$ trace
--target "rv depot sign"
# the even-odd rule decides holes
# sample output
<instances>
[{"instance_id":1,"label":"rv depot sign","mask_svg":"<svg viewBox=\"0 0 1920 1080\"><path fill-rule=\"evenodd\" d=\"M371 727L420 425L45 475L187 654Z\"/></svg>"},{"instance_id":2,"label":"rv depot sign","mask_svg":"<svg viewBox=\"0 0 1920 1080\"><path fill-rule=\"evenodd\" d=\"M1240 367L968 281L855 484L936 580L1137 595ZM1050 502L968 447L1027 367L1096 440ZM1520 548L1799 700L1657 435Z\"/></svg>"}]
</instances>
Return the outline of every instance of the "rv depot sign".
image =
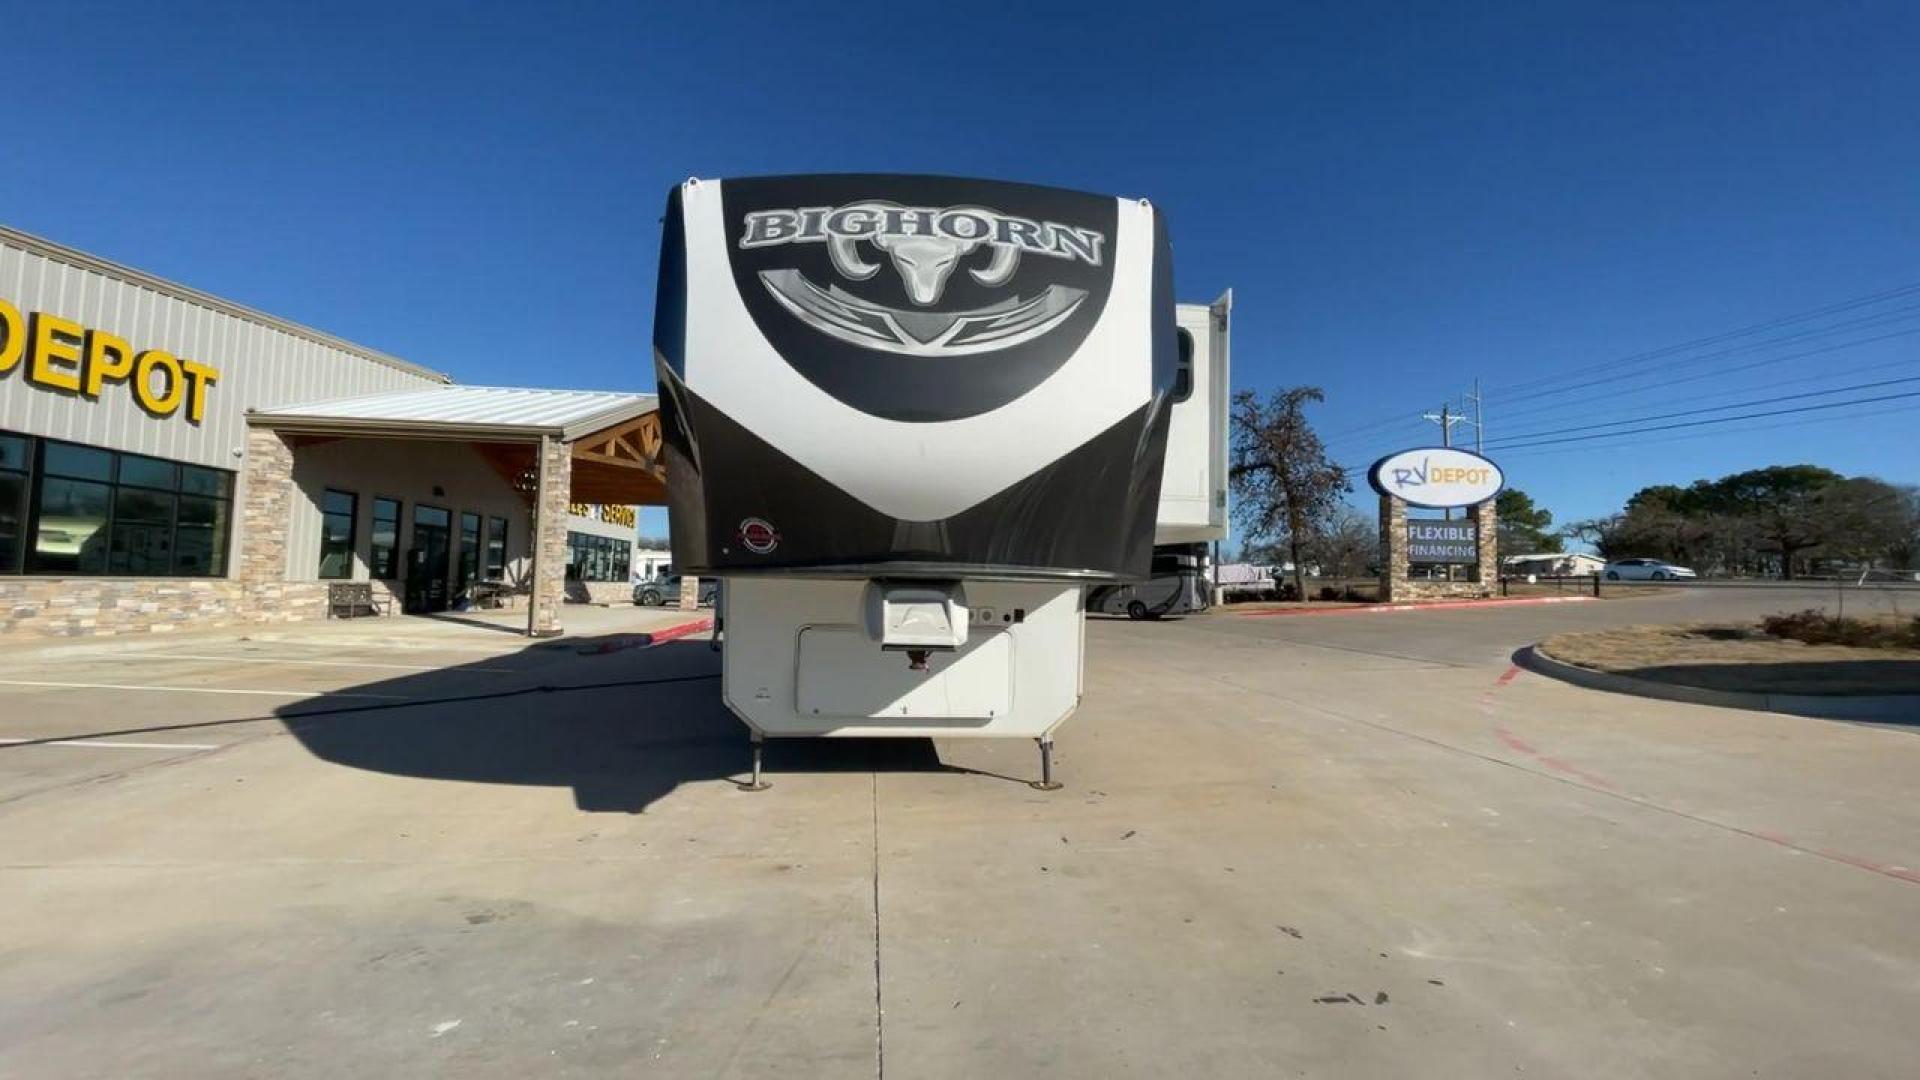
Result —
<instances>
[{"instance_id":1,"label":"rv depot sign","mask_svg":"<svg viewBox=\"0 0 1920 1080\"><path fill-rule=\"evenodd\" d=\"M1479 555L1477 523L1470 521L1440 521L1423 519L1408 521L1406 530L1408 561L1414 565L1468 565L1477 563Z\"/></svg>"},{"instance_id":2,"label":"rv depot sign","mask_svg":"<svg viewBox=\"0 0 1920 1080\"><path fill-rule=\"evenodd\" d=\"M1369 483L1380 494L1397 498L1412 506L1434 509L1462 508L1493 500L1504 487L1504 477L1498 466L1480 455L1464 450L1443 447L1415 449L1389 455L1376 462L1369 471Z\"/></svg>"},{"instance_id":3,"label":"rv depot sign","mask_svg":"<svg viewBox=\"0 0 1920 1080\"><path fill-rule=\"evenodd\" d=\"M1498 576L1495 500L1504 485L1504 475L1495 463L1477 454L1448 447L1430 447L1404 451L1381 458L1368 470L1369 483L1381 495L1380 532L1382 551L1379 595L1383 601L1488 596ZM1447 518L1411 518L1409 507L1449 511ZM1414 581L1412 567L1436 568ZM1467 511L1461 516L1450 512L1459 508Z\"/></svg>"}]
</instances>

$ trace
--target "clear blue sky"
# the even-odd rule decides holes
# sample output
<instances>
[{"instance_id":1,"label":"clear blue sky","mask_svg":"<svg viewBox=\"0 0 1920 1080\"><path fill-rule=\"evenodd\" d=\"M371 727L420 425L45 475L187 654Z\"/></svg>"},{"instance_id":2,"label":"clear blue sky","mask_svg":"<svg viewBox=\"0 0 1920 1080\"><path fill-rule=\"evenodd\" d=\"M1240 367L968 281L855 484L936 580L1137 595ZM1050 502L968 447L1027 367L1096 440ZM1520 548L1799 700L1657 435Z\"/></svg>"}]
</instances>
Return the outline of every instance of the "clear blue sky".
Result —
<instances>
[{"instance_id":1,"label":"clear blue sky","mask_svg":"<svg viewBox=\"0 0 1920 1080\"><path fill-rule=\"evenodd\" d=\"M648 340L659 215L668 186L687 176L890 169L1010 178L1153 198L1170 216L1183 299L1236 289L1235 383L1248 388L1317 383L1329 394L1318 420L1351 463L1431 438L1413 415L1485 378L1490 432L1499 436L1920 374L1920 334L1855 346L1841 328L1799 344L1842 349L1715 376L1716 368L1787 355L1766 339L1878 315L1866 337L1920 326L1915 295L1733 343L1756 348L1716 360L1697 348L1647 366L1700 379L1663 388L1650 377L1570 391L1620 358L1920 281L1920 8L1910 3L1359 5L1070 7L1035 15L1038 5L425 4L111 4L5 1L8 76L0 220L483 383L652 390ZM1607 512L1638 486L1804 460L1908 483L1920 479L1914 412L1860 407L1787 419L1504 455L1512 479L1564 519ZM1502 403L1499 386L1551 377L1545 396Z\"/></svg>"}]
</instances>

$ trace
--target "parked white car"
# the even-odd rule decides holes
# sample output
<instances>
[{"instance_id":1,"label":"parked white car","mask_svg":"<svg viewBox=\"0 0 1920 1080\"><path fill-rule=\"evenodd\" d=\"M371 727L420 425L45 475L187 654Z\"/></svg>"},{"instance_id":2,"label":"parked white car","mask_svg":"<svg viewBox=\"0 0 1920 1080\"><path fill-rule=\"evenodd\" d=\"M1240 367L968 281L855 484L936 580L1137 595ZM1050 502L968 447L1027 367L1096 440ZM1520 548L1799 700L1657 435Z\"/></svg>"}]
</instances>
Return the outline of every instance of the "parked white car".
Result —
<instances>
[{"instance_id":1,"label":"parked white car","mask_svg":"<svg viewBox=\"0 0 1920 1080\"><path fill-rule=\"evenodd\" d=\"M1603 575L1606 580L1652 580L1657 581L1694 579L1698 576L1693 569L1650 558L1633 558L1613 561L1606 564Z\"/></svg>"}]
</instances>

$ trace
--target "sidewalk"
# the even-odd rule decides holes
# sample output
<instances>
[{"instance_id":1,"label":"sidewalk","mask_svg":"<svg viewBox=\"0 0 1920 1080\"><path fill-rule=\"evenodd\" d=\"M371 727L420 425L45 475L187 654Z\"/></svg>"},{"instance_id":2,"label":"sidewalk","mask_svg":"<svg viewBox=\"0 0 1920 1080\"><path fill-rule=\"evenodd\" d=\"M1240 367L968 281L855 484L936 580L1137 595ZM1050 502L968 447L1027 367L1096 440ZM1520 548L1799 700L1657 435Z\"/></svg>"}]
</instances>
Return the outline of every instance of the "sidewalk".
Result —
<instances>
[{"instance_id":1,"label":"sidewalk","mask_svg":"<svg viewBox=\"0 0 1920 1080\"><path fill-rule=\"evenodd\" d=\"M0 639L0 662L17 662L30 659L145 652L173 648L182 643L249 642L299 643L316 648L377 648L493 653L519 650L534 644L579 638L658 633L711 621L712 608L686 611L673 607L567 605L562 611L563 634L556 638L532 639L525 636L526 612L522 611L449 612L428 615L396 615L255 625L241 624L166 632L102 637Z\"/></svg>"}]
</instances>

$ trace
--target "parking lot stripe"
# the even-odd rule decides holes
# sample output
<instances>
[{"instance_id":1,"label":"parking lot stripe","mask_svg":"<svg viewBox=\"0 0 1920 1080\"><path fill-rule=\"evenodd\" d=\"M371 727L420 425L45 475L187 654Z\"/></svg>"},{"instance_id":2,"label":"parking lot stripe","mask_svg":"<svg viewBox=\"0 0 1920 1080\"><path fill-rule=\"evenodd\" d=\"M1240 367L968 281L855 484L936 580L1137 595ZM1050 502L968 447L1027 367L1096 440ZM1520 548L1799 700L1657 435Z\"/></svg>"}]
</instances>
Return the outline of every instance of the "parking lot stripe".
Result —
<instances>
[{"instance_id":1,"label":"parking lot stripe","mask_svg":"<svg viewBox=\"0 0 1920 1080\"><path fill-rule=\"evenodd\" d=\"M76 739L62 740L43 740L12 738L0 738L0 745L41 745L70 747L115 749L201 751L219 749L219 745L207 744L125 742Z\"/></svg>"},{"instance_id":2,"label":"parking lot stripe","mask_svg":"<svg viewBox=\"0 0 1920 1080\"><path fill-rule=\"evenodd\" d=\"M154 653L137 659L162 659L323 666L421 671L434 671L447 670L449 665L421 665L366 661L293 659L267 657L255 657ZM470 672L497 673L513 673L519 669L464 666L458 668L462 674Z\"/></svg>"},{"instance_id":3,"label":"parking lot stripe","mask_svg":"<svg viewBox=\"0 0 1920 1080\"><path fill-rule=\"evenodd\" d=\"M0 680L0 686L9 686L149 692L173 692L227 695L266 696L304 698L330 697L392 700L409 700L405 695L395 695L329 691L251 689L247 688L224 688L84 683L36 680Z\"/></svg>"}]
</instances>

